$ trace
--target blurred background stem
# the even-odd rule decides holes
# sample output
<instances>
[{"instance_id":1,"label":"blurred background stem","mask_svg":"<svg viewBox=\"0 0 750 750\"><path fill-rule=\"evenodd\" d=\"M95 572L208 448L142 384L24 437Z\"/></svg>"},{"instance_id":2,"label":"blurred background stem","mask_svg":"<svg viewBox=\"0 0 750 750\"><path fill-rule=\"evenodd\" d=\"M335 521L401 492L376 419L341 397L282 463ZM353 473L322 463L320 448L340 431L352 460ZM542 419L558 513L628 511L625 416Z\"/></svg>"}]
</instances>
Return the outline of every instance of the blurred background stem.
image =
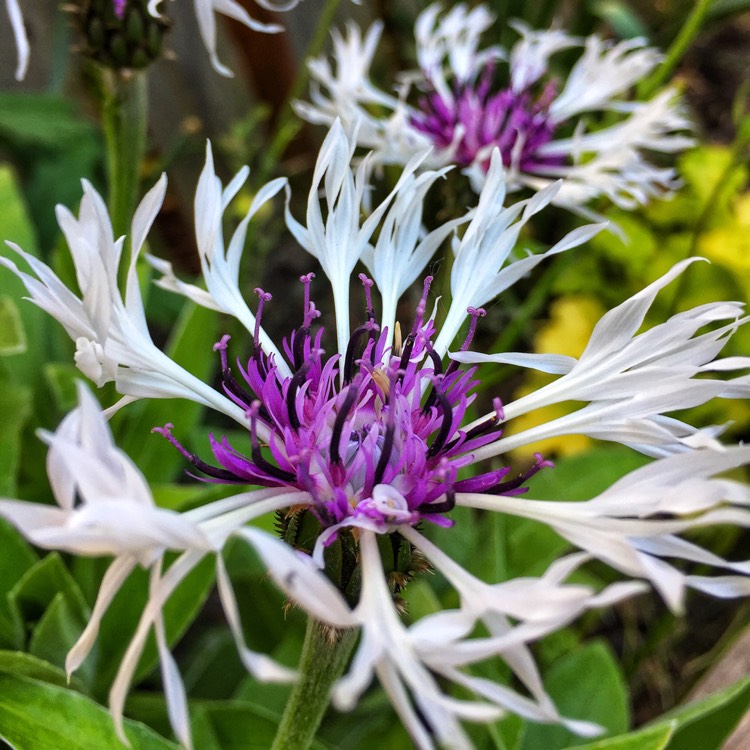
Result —
<instances>
[{"instance_id":1,"label":"blurred background stem","mask_svg":"<svg viewBox=\"0 0 750 750\"><path fill-rule=\"evenodd\" d=\"M649 98L668 81L690 46L702 28L707 15L714 0L697 0L691 12L681 27L679 32L667 51L662 62L651 75L642 81L638 87L638 97L643 98Z\"/></svg>"},{"instance_id":2,"label":"blurred background stem","mask_svg":"<svg viewBox=\"0 0 750 750\"><path fill-rule=\"evenodd\" d=\"M100 73L101 85L102 116L106 147L109 209L115 238L129 233L131 221L139 194L141 167L146 145L147 103L147 76L146 72L118 71L102 68ZM128 258L124 257L120 267L123 272L127 269Z\"/></svg>"},{"instance_id":3,"label":"blurred background stem","mask_svg":"<svg viewBox=\"0 0 750 750\"><path fill-rule=\"evenodd\" d=\"M287 104L284 108L278 122L276 133L269 146L266 156L261 163L257 179L257 184L264 184L276 168L287 147L305 123L296 115L290 105L297 99L303 96L309 80L309 72L306 65L302 65L299 69L294 84L289 93ZM327 0L318 14L318 21L315 32L306 49L302 60L309 60L319 56L329 37L339 5L342 0Z\"/></svg>"}]
</instances>

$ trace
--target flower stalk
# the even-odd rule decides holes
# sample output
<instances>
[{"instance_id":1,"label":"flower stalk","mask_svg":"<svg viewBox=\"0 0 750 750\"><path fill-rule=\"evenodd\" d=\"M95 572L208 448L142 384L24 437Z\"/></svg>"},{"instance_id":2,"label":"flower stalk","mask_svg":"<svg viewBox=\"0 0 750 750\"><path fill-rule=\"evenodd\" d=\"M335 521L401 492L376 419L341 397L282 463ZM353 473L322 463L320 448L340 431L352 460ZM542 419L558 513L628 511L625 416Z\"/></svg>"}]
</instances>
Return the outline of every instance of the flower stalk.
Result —
<instances>
[{"instance_id":1,"label":"flower stalk","mask_svg":"<svg viewBox=\"0 0 750 750\"><path fill-rule=\"evenodd\" d=\"M324 714L329 705L331 687L344 671L358 634L356 629L334 629L309 617L299 667L299 677L291 693L271 750L304 750L311 746Z\"/></svg>"},{"instance_id":2,"label":"flower stalk","mask_svg":"<svg viewBox=\"0 0 750 750\"><path fill-rule=\"evenodd\" d=\"M712 0L697 0L691 12L686 19L677 36L668 50L664 60L655 71L638 86L638 92L641 97L648 98L669 80L675 69L702 28L712 4Z\"/></svg>"},{"instance_id":3,"label":"flower stalk","mask_svg":"<svg viewBox=\"0 0 750 750\"><path fill-rule=\"evenodd\" d=\"M102 118L106 145L108 181L109 209L115 237L128 234L140 187L140 171L146 144L147 106L147 77L144 71L125 70L119 71L101 67ZM127 261L120 268L127 269Z\"/></svg>"}]
</instances>

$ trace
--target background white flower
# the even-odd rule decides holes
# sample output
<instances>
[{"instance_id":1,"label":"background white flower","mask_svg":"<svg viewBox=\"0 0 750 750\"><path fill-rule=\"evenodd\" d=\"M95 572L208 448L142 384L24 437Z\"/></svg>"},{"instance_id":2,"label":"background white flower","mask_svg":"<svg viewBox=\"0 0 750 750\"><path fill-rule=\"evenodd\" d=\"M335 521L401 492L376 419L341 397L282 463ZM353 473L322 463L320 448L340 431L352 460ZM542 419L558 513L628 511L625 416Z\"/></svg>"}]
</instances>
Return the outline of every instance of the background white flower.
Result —
<instances>
[{"instance_id":1,"label":"background white flower","mask_svg":"<svg viewBox=\"0 0 750 750\"><path fill-rule=\"evenodd\" d=\"M461 3L442 13L439 5L430 5L415 21L415 36L418 70L404 72L396 96L377 89L368 75L382 27L377 21L365 35L353 24L348 25L345 37L335 31L332 58L312 60L308 66L313 80L309 102L297 102L297 112L311 122L330 125L338 117L348 129L358 123L358 144L372 151L374 161L403 164L414 151L434 146L425 168L454 164L463 168L478 193L486 180L493 148L499 148L506 168L505 177L509 191L526 187L539 191L560 177L565 180L552 202L588 215L584 205L597 196L605 196L621 207L629 208L669 191L674 185L674 170L649 164L643 151L673 153L691 146L690 123L683 113L674 90L665 90L649 101L628 100L628 90L658 65L662 56L639 39L612 44L595 35L583 40L556 29L537 31L518 21L511 25L521 36L508 54L497 46L480 47L480 38L496 20L483 5L472 9ZM560 88L550 76L550 59L559 51L584 45L584 50ZM605 112L623 115L613 124L594 130L582 116ZM508 58L507 86L498 88L493 84L495 70Z\"/></svg>"}]
</instances>

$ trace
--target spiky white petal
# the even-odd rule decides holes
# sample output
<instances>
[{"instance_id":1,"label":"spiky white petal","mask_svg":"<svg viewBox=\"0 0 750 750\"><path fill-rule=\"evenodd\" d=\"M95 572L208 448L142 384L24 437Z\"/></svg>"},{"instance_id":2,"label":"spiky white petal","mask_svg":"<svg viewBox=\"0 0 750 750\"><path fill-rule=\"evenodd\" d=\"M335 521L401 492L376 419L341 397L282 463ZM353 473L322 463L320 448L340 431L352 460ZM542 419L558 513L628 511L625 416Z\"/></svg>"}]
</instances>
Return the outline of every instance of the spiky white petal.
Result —
<instances>
[{"instance_id":1,"label":"spiky white petal","mask_svg":"<svg viewBox=\"0 0 750 750\"><path fill-rule=\"evenodd\" d=\"M706 449L666 457L628 474L598 496L586 502L552 502L474 494L457 495L456 502L461 505L506 513L536 520L548 525L573 544L629 575L649 580L672 610L679 612L683 607L685 588L694 584L690 577L661 558L669 556L726 568L742 574L733 578L742 582L750 572L750 561L737 563L724 560L673 536L694 528L729 523L746 527L750 525L750 492L747 487L713 476L750 462L750 447L736 447L719 450ZM674 520L663 520L663 514L668 514Z\"/></svg>"}]
</instances>

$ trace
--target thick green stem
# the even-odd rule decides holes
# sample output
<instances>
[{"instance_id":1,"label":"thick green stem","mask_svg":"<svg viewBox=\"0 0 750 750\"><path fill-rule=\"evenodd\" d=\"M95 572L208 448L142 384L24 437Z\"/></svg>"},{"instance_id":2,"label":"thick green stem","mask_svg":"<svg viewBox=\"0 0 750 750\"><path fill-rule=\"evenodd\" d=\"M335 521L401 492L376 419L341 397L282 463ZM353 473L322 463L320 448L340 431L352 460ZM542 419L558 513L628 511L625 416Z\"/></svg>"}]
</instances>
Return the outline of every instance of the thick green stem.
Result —
<instances>
[{"instance_id":1,"label":"thick green stem","mask_svg":"<svg viewBox=\"0 0 750 750\"><path fill-rule=\"evenodd\" d=\"M146 144L147 104L147 74L143 72L122 72L101 68L102 114L107 153L109 209L115 237L128 234L139 192L141 167ZM122 268L127 268L127 258L123 258Z\"/></svg>"},{"instance_id":2,"label":"thick green stem","mask_svg":"<svg viewBox=\"0 0 750 750\"><path fill-rule=\"evenodd\" d=\"M691 258L697 256L700 241L705 232L723 192L733 171L746 163L745 151L750 141L750 126L742 127L741 125L734 142L727 163L715 183L703 208L697 218L692 232L690 244L686 258ZM688 268L679 276L669 312L670 317L677 312L687 286Z\"/></svg>"},{"instance_id":3,"label":"thick green stem","mask_svg":"<svg viewBox=\"0 0 750 750\"><path fill-rule=\"evenodd\" d=\"M707 14L714 0L697 0L691 12L685 21L676 37L669 48L664 59L657 69L647 78L638 85L638 93L640 98L648 98L666 82L684 56L688 48L701 29Z\"/></svg>"},{"instance_id":4,"label":"thick green stem","mask_svg":"<svg viewBox=\"0 0 750 750\"><path fill-rule=\"evenodd\" d=\"M323 716L329 704L331 686L343 672L357 637L357 630L336 630L309 618L299 668L300 676L295 684L287 704L271 750L307 750L312 743Z\"/></svg>"}]
</instances>

